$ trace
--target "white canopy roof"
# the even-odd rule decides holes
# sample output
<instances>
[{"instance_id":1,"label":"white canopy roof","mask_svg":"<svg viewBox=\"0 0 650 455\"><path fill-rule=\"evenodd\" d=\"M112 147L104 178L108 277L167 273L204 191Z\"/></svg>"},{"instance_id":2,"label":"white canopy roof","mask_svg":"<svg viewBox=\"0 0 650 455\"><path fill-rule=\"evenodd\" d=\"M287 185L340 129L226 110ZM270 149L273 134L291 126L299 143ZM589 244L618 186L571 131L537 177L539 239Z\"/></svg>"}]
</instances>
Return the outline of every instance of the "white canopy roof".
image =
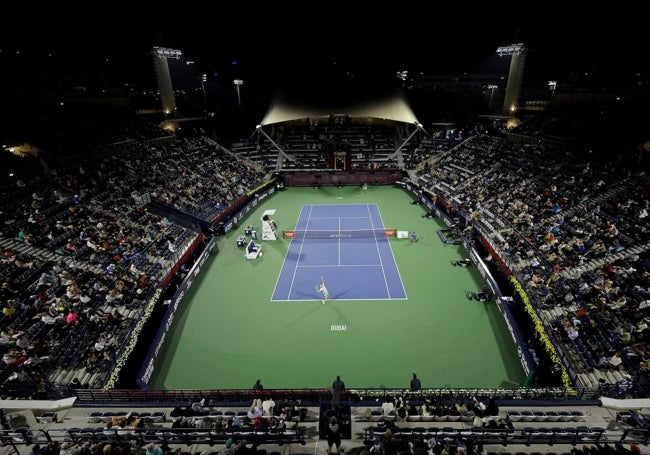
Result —
<instances>
[{"instance_id":1,"label":"white canopy roof","mask_svg":"<svg viewBox=\"0 0 650 455\"><path fill-rule=\"evenodd\" d=\"M400 86L380 86L347 81L334 87L325 83L317 85L285 88L276 94L260 125L262 126L281 122L332 115L347 115L351 117L376 118L413 124L419 123L408 102Z\"/></svg>"}]
</instances>

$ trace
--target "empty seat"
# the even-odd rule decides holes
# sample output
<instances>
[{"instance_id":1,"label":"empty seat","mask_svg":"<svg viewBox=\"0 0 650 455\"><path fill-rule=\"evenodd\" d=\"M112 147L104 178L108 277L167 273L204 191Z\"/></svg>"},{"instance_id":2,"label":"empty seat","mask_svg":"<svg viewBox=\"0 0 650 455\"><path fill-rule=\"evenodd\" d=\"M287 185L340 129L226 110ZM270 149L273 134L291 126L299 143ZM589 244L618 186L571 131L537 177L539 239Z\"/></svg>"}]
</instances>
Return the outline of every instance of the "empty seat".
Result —
<instances>
[{"instance_id":1,"label":"empty seat","mask_svg":"<svg viewBox=\"0 0 650 455\"><path fill-rule=\"evenodd\" d=\"M164 411L156 411L152 413L151 418L156 422L165 422L166 420L166 412Z\"/></svg>"},{"instance_id":2,"label":"empty seat","mask_svg":"<svg viewBox=\"0 0 650 455\"><path fill-rule=\"evenodd\" d=\"M522 421L526 422L530 422L534 420L536 418L535 417L532 411L524 410L520 412L521 420Z\"/></svg>"},{"instance_id":3,"label":"empty seat","mask_svg":"<svg viewBox=\"0 0 650 455\"><path fill-rule=\"evenodd\" d=\"M570 412L571 416L571 420L575 422L579 422L584 420L584 416L582 412L580 411L572 411Z\"/></svg>"},{"instance_id":4,"label":"empty seat","mask_svg":"<svg viewBox=\"0 0 650 455\"><path fill-rule=\"evenodd\" d=\"M369 420L373 422L377 422L382 420L383 414L383 412L379 410L372 410L369 415Z\"/></svg>"},{"instance_id":5,"label":"empty seat","mask_svg":"<svg viewBox=\"0 0 650 455\"><path fill-rule=\"evenodd\" d=\"M49 423L56 422L58 421L57 414L56 412L44 412L42 415L37 418L38 421L42 423Z\"/></svg>"},{"instance_id":6,"label":"empty seat","mask_svg":"<svg viewBox=\"0 0 650 455\"><path fill-rule=\"evenodd\" d=\"M88 418L88 422L91 423L98 423L102 421L103 412L93 412L89 414Z\"/></svg>"},{"instance_id":7,"label":"empty seat","mask_svg":"<svg viewBox=\"0 0 650 455\"><path fill-rule=\"evenodd\" d=\"M533 411L534 418L533 420L537 422L542 422L546 420L547 418L547 416L545 412L543 411L538 411Z\"/></svg>"},{"instance_id":8,"label":"empty seat","mask_svg":"<svg viewBox=\"0 0 650 455\"><path fill-rule=\"evenodd\" d=\"M552 410L548 410L547 412L546 410L546 420L550 422L554 422L558 421L559 417L557 412Z\"/></svg>"},{"instance_id":9,"label":"empty seat","mask_svg":"<svg viewBox=\"0 0 650 455\"><path fill-rule=\"evenodd\" d=\"M426 430L426 435L429 437L435 437L440 431L441 430L437 427L428 427Z\"/></svg>"},{"instance_id":10,"label":"empty seat","mask_svg":"<svg viewBox=\"0 0 650 455\"><path fill-rule=\"evenodd\" d=\"M506 412L511 422L516 422L521 421L521 415L519 411L514 410L510 410Z\"/></svg>"},{"instance_id":11,"label":"empty seat","mask_svg":"<svg viewBox=\"0 0 650 455\"><path fill-rule=\"evenodd\" d=\"M443 427L441 431L443 437L453 437L457 436L459 431L457 428L451 427Z\"/></svg>"},{"instance_id":12,"label":"empty seat","mask_svg":"<svg viewBox=\"0 0 650 455\"><path fill-rule=\"evenodd\" d=\"M465 422L473 422L475 417L475 413L472 411L462 411L460 417L460 421Z\"/></svg>"}]
</instances>

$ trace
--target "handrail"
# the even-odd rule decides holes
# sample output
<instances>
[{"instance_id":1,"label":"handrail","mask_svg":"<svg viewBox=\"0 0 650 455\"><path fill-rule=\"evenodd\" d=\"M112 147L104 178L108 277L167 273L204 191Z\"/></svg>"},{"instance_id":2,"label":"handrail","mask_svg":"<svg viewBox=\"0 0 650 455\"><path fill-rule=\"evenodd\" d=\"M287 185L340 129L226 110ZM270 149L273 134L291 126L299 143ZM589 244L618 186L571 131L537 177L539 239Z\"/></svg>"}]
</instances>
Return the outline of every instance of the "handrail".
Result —
<instances>
[{"instance_id":1,"label":"handrail","mask_svg":"<svg viewBox=\"0 0 650 455\"><path fill-rule=\"evenodd\" d=\"M92 389L82 389L70 390L77 398L74 406L96 406L100 403L122 404L153 403L160 403L185 405L205 398L207 402L212 404L223 403L233 405L237 403L248 405L252 399L270 395L277 399L293 400L304 404L313 403L330 402L332 394L330 389L266 389L259 391L248 389L194 390L161 390L115 389L106 390ZM365 401L375 401L382 398L400 396L410 400L463 400L471 397L492 398L503 401L524 403L528 401L557 402L565 403L569 400L579 400L583 402L590 400L598 400L601 395L600 389L584 387L568 389L563 387L532 388L528 387L504 388L478 387L480 388L453 388L423 389L415 392L408 389L366 388L348 389L342 393L341 398L352 404L361 404Z\"/></svg>"}]
</instances>

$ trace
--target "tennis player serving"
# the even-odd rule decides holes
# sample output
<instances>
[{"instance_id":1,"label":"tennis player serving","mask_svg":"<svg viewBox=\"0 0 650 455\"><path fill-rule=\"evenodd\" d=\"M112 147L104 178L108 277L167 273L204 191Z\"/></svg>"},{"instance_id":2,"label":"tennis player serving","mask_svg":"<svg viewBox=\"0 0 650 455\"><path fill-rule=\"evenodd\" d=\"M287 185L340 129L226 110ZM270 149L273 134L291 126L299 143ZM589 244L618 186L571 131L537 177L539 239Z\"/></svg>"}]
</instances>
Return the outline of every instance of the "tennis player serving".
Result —
<instances>
[{"instance_id":1,"label":"tennis player serving","mask_svg":"<svg viewBox=\"0 0 650 455\"><path fill-rule=\"evenodd\" d=\"M317 285L316 288L317 292L322 292L323 295L322 302L324 305L329 299L329 293L325 285L324 278L322 275L320 285Z\"/></svg>"}]
</instances>

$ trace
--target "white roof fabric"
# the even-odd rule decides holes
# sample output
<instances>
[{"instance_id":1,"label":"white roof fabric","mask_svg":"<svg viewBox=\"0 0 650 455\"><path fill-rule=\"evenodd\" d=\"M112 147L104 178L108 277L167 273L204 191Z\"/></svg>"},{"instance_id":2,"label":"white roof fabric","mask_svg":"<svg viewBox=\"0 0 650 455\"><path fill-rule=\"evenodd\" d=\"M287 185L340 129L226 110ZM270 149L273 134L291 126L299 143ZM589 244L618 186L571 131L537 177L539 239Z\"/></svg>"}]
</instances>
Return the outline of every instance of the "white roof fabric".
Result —
<instances>
[{"instance_id":1,"label":"white roof fabric","mask_svg":"<svg viewBox=\"0 0 650 455\"><path fill-rule=\"evenodd\" d=\"M333 115L346 115L359 118L375 118L414 124L419 123L400 87L381 87L349 82L338 86L323 85L308 87L292 87L283 89L276 94L262 121L261 126L282 122Z\"/></svg>"}]
</instances>

